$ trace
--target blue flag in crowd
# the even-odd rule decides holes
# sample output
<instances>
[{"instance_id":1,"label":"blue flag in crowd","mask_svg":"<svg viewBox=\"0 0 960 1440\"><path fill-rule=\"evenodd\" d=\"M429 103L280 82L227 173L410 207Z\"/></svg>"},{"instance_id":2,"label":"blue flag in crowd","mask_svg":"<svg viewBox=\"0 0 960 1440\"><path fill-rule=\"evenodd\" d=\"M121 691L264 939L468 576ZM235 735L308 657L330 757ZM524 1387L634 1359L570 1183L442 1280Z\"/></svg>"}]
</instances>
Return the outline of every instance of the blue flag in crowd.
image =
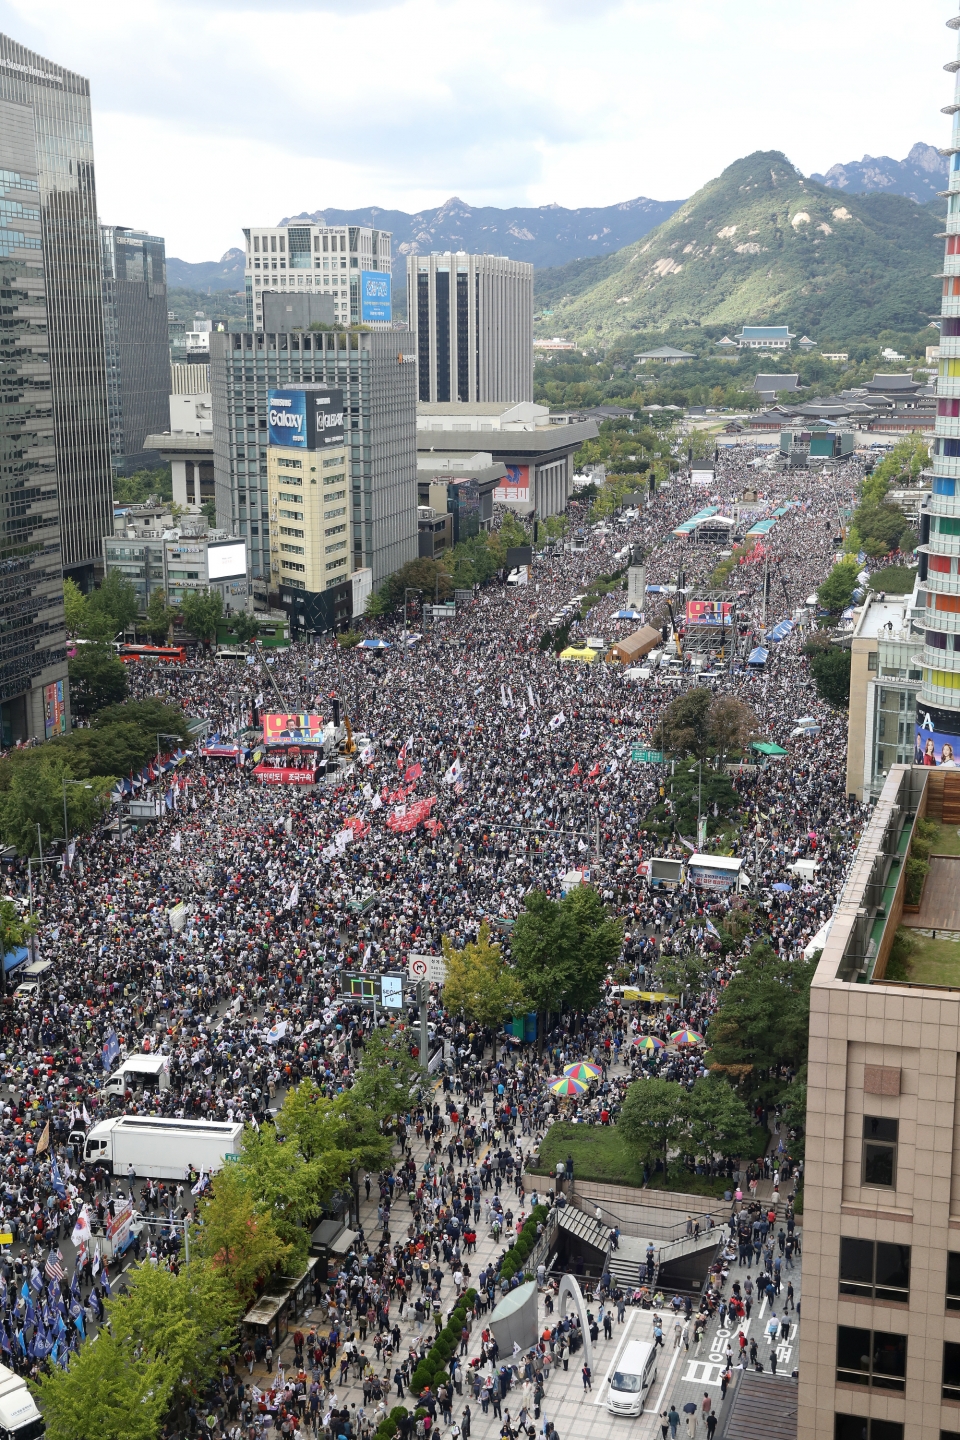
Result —
<instances>
[{"instance_id":1,"label":"blue flag in crowd","mask_svg":"<svg viewBox=\"0 0 960 1440\"><path fill-rule=\"evenodd\" d=\"M102 1049L103 1065L105 1071L109 1071L113 1060L119 1053L119 1044L116 1034L114 1030L110 1030L107 1034L103 1043Z\"/></svg>"}]
</instances>

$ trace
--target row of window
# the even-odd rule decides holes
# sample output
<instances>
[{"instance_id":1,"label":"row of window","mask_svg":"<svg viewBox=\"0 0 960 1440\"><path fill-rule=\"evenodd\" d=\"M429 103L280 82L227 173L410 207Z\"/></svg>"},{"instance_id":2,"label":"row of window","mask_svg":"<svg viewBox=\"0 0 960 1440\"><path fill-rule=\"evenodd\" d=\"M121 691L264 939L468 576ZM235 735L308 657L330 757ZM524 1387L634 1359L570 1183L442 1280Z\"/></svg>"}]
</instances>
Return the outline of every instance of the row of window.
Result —
<instances>
[{"instance_id":1,"label":"row of window","mask_svg":"<svg viewBox=\"0 0 960 1440\"><path fill-rule=\"evenodd\" d=\"M836 1376L837 1382L902 1393L905 1389L908 1338L905 1334L839 1325L837 1335L837 1353ZM944 1342L941 1378L941 1398L947 1400L960 1400L960 1343Z\"/></svg>"},{"instance_id":2,"label":"row of window","mask_svg":"<svg viewBox=\"0 0 960 1440\"><path fill-rule=\"evenodd\" d=\"M839 1277L839 1293L860 1296L878 1301L908 1303L910 1290L911 1246L896 1243L841 1237ZM960 1312L960 1251L947 1253L945 1309Z\"/></svg>"}]
</instances>

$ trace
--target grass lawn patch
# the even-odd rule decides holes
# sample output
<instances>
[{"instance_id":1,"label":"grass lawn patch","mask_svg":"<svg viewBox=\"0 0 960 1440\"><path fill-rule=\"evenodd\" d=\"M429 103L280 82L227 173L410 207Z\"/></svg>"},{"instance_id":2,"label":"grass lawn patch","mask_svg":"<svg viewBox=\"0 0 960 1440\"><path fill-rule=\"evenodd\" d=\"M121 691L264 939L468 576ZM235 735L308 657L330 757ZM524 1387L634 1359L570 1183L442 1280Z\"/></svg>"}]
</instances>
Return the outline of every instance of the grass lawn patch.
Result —
<instances>
[{"instance_id":1,"label":"grass lawn patch","mask_svg":"<svg viewBox=\"0 0 960 1440\"><path fill-rule=\"evenodd\" d=\"M960 831L954 826L939 824L938 833L931 843L930 855L944 855L955 856L960 855Z\"/></svg>"},{"instance_id":2,"label":"grass lawn patch","mask_svg":"<svg viewBox=\"0 0 960 1440\"><path fill-rule=\"evenodd\" d=\"M948 939L934 939L910 929L910 934L914 944L907 963L909 981L914 984L927 984L951 986L960 986L960 946L956 941Z\"/></svg>"},{"instance_id":3,"label":"grass lawn patch","mask_svg":"<svg viewBox=\"0 0 960 1440\"><path fill-rule=\"evenodd\" d=\"M611 1184L629 1185L639 1187L643 1185L643 1164L630 1150L620 1136L616 1126L583 1125L560 1121L552 1125L540 1147L537 1172L554 1177L556 1164L573 1155L575 1179L591 1180Z\"/></svg>"},{"instance_id":4,"label":"grass lawn patch","mask_svg":"<svg viewBox=\"0 0 960 1440\"><path fill-rule=\"evenodd\" d=\"M912 590L918 573L916 567L891 566L875 573L870 579L869 588L876 593L884 592L890 594L909 594Z\"/></svg>"},{"instance_id":5,"label":"grass lawn patch","mask_svg":"<svg viewBox=\"0 0 960 1440\"><path fill-rule=\"evenodd\" d=\"M661 1172L652 1177L647 1188L722 1199L726 1191L735 1189L736 1182L725 1178L700 1175L684 1170L678 1173L671 1172L666 1179Z\"/></svg>"}]
</instances>

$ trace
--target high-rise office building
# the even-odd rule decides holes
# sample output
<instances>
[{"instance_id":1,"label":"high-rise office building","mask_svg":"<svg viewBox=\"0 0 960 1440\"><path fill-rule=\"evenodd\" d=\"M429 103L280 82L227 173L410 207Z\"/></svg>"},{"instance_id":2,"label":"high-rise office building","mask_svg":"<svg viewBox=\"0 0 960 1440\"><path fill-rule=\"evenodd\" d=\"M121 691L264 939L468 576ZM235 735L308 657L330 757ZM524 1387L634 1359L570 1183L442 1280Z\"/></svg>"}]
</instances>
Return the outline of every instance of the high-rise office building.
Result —
<instances>
[{"instance_id":1,"label":"high-rise office building","mask_svg":"<svg viewBox=\"0 0 960 1440\"><path fill-rule=\"evenodd\" d=\"M347 573L369 567L375 585L417 555L417 491L415 371L408 332L326 331L261 332L211 334L211 382L217 525L249 540L254 589L264 593L270 584L272 547L281 543L271 518L268 481L268 393L301 384L319 384L341 390L350 487Z\"/></svg>"},{"instance_id":2,"label":"high-rise office building","mask_svg":"<svg viewBox=\"0 0 960 1440\"><path fill-rule=\"evenodd\" d=\"M56 458L41 218L41 194L33 109L0 98L0 291L3 297L3 323L0 327L0 595L0 744L4 749L24 738L45 738L66 728L68 712L67 673Z\"/></svg>"},{"instance_id":3,"label":"high-rise office building","mask_svg":"<svg viewBox=\"0 0 960 1440\"><path fill-rule=\"evenodd\" d=\"M112 530L112 479L106 391L100 241L96 199L89 81L24 48L6 36L0 34L0 99L31 108L34 120L49 343L49 357L64 569L84 584L91 582L95 566L102 564L101 537Z\"/></svg>"},{"instance_id":4,"label":"high-rise office building","mask_svg":"<svg viewBox=\"0 0 960 1440\"><path fill-rule=\"evenodd\" d=\"M922 681L916 704L918 722L930 736L942 736L956 748L960 743L960 536L960 107L960 59L944 68L957 71L954 100L948 183L945 251L942 288L937 414L933 452L932 495L921 515L920 602L924 609L924 645L921 655ZM954 29L960 28L959 17L947 23Z\"/></svg>"},{"instance_id":5,"label":"high-rise office building","mask_svg":"<svg viewBox=\"0 0 960 1440\"><path fill-rule=\"evenodd\" d=\"M361 323L375 329L390 328L392 323L391 234L364 226L325 226L307 222L275 227L245 228L246 252L245 280L248 327L257 331L265 328L262 298L264 292L324 295L334 300L334 321L345 325Z\"/></svg>"},{"instance_id":6,"label":"high-rise office building","mask_svg":"<svg viewBox=\"0 0 960 1440\"><path fill-rule=\"evenodd\" d=\"M512 402L533 401L533 264L495 256L477 256L460 252L407 257L407 286L408 322L414 333L418 370L418 399L423 402Z\"/></svg>"},{"instance_id":7,"label":"high-rise office building","mask_svg":"<svg viewBox=\"0 0 960 1440\"><path fill-rule=\"evenodd\" d=\"M144 450L145 437L166 427L170 372L164 240L123 226L101 225L105 346L111 458L115 472L125 473L143 466L155 458Z\"/></svg>"}]
</instances>

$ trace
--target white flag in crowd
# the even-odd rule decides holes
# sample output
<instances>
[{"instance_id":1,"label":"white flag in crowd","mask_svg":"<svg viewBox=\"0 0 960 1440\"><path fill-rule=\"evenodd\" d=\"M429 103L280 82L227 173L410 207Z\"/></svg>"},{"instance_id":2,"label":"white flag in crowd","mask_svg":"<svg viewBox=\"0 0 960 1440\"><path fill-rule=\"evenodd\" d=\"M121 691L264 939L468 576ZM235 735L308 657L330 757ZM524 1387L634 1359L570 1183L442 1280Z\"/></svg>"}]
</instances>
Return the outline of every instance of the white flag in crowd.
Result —
<instances>
[{"instance_id":1,"label":"white flag in crowd","mask_svg":"<svg viewBox=\"0 0 960 1440\"><path fill-rule=\"evenodd\" d=\"M462 765L460 759L457 757L445 773L443 780L444 785L449 785L454 784L459 779L462 772Z\"/></svg>"},{"instance_id":2,"label":"white flag in crowd","mask_svg":"<svg viewBox=\"0 0 960 1440\"><path fill-rule=\"evenodd\" d=\"M565 714L561 711L550 719L548 726L551 730L559 728L565 721Z\"/></svg>"}]
</instances>

